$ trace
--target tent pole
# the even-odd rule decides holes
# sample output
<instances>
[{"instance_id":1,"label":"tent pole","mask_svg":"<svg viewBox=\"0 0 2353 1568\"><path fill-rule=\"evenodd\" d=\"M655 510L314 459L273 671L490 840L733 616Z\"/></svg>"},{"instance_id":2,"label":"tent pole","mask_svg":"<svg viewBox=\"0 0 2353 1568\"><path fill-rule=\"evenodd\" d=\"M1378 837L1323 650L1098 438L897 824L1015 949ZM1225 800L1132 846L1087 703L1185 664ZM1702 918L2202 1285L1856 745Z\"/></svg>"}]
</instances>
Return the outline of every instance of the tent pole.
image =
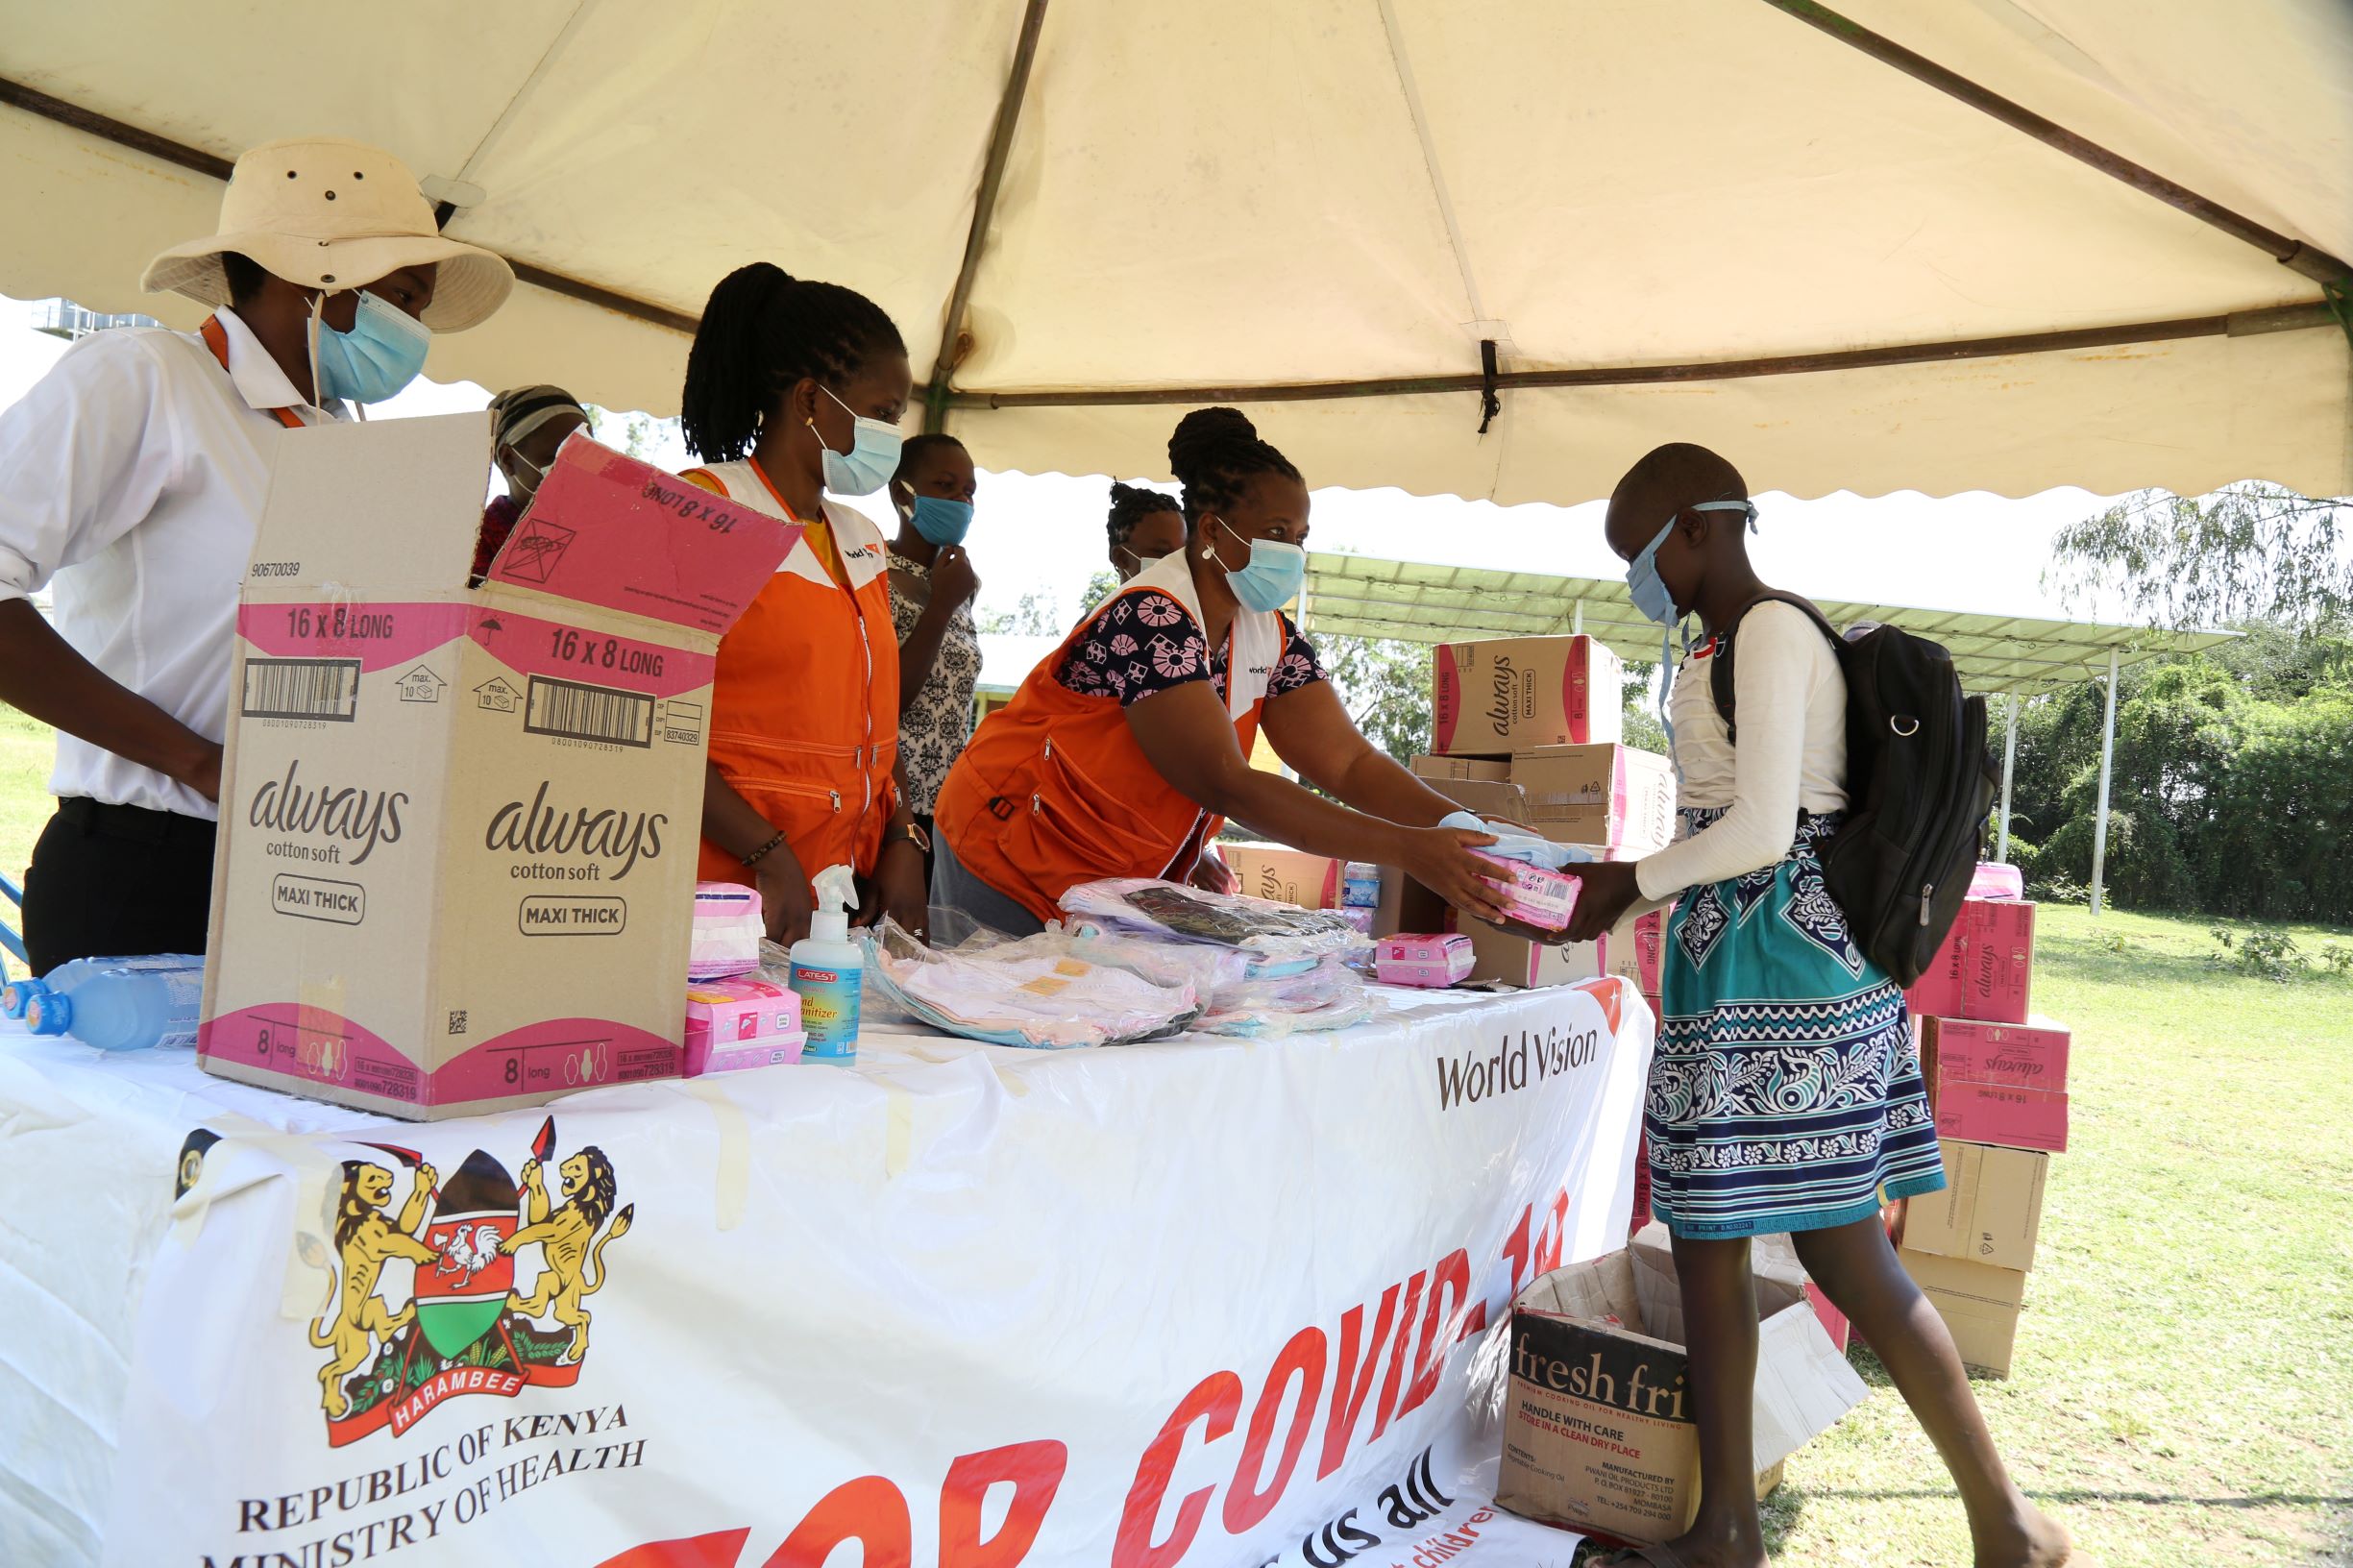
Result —
<instances>
[{"instance_id":1,"label":"tent pole","mask_svg":"<svg viewBox=\"0 0 2353 1568\"><path fill-rule=\"evenodd\" d=\"M1554 388L1588 388L1686 383L2014 356L2218 336L2239 336L2339 328L2327 303L2317 301L2214 316L2014 334L1997 337L1881 346L1758 358L1663 364L1503 371L1494 376L1457 374L1339 381L1114 388L965 390L919 389L927 399L944 396L949 408L986 410L1024 407L1098 407L1325 401L1359 398L1417 396Z\"/></svg>"},{"instance_id":2,"label":"tent pole","mask_svg":"<svg viewBox=\"0 0 2353 1568\"><path fill-rule=\"evenodd\" d=\"M2018 694L2013 690L2005 698L2006 722L1996 861L2006 865L2008 861L2018 709Z\"/></svg>"},{"instance_id":3,"label":"tent pole","mask_svg":"<svg viewBox=\"0 0 2353 1568\"><path fill-rule=\"evenodd\" d=\"M977 269L982 257L1035 59L1048 0L1028 0L978 185L973 215L957 279L943 316L941 342L926 392L924 430L936 432L945 429L950 378L969 347L964 329Z\"/></svg>"},{"instance_id":4,"label":"tent pole","mask_svg":"<svg viewBox=\"0 0 2353 1568\"><path fill-rule=\"evenodd\" d=\"M2105 848L2109 815L2112 759L2115 726L2119 661L2118 650L2111 647L2104 715L2089 912L2096 919L2103 908Z\"/></svg>"},{"instance_id":5,"label":"tent pole","mask_svg":"<svg viewBox=\"0 0 2353 1568\"><path fill-rule=\"evenodd\" d=\"M1812 0L1764 0L1774 8L2071 158L2268 255L2292 271L2324 283L2346 278L2353 271L2338 258L2258 223L2107 149Z\"/></svg>"},{"instance_id":6,"label":"tent pole","mask_svg":"<svg viewBox=\"0 0 2353 1568\"><path fill-rule=\"evenodd\" d=\"M1573 615L1572 635L1580 635L1583 634L1584 602L1581 598L1575 601Z\"/></svg>"}]
</instances>

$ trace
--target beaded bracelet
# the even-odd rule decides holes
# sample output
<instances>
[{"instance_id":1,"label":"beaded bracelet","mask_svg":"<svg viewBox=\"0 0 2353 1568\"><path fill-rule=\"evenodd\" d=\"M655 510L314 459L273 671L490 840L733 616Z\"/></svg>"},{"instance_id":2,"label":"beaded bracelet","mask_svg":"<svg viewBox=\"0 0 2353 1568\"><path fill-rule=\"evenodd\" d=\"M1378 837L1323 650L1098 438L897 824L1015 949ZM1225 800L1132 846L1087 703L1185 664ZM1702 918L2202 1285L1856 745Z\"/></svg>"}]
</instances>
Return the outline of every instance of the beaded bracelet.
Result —
<instances>
[{"instance_id":1,"label":"beaded bracelet","mask_svg":"<svg viewBox=\"0 0 2353 1568\"><path fill-rule=\"evenodd\" d=\"M785 842L787 835L781 831L776 833L760 846L741 859L741 865L747 868L751 868Z\"/></svg>"}]
</instances>

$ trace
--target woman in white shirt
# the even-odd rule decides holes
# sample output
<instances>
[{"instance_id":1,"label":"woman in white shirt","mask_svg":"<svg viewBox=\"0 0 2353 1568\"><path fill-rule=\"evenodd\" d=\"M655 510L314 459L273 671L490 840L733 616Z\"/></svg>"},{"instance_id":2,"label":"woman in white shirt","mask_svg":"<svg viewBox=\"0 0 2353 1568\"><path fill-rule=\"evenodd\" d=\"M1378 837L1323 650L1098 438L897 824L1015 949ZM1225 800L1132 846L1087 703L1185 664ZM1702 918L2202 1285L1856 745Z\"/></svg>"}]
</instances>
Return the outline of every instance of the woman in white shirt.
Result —
<instances>
[{"instance_id":1,"label":"woman in white shirt","mask_svg":"<svg viewBox=\"0 0 2353 1568\"><path fill-rule=\"evenodd\" d=\"M387 399L421 369L431 331L462 330L489 316L511 289L512 270L495 255L442 238L413 175L389 154L337 137L257 146L238 160L223 199L220 233L168 250L147 269L144 287L182 293L215 307L200 332L117 329L83 340L0 419L0 698L60 731L53 788L61 800L26 872L25 939L37 972L83 956L204 951L235 610L278 441L291 429L345 416L346 404ZM55 629L29 601L45 584L54 592Z\"/></svg>"},{"instance_id":2,"label":"woman in white shirt","mask_svg":"<svg viewBox=\"0 0 2353 1568\"><path fill-rule=\"evenodd\" d=\"M1680 779L1681 836L1672 847L1634 862L1585 866L1571 940L1590 940L1640 904L1677 899L1664 944L1660 1027L1644 1114L1654 1209L1670 1229L1683 1301L1703 1476L1699 1515L1685 1535L1614 1558L1670 1568L1764 1568L1766 1559L1754 1497L1751 1414L1758 1333L1750 1275L1750 1237L1789 1232L1811 1277L1878 1355L1951 1471L1967 1508L1980 1567L2051 1568L2069 1556L2067 1532L2026 1500L2005 1473L1947 1328L1900 1265L1879 1217L1881 1203L1944 1188L1940 1154L1902 992L1857 945L1824 883L1816 846L1837 829L1846 806L1845 679L1832 648L1805 610L1776 600L1751 566L1744 537L1756 513L1739 472L1708 450L1677 443L1645 455L1616 487L1605 525L1640 609L1667 628L1696 612L1710 636L1683 659L1669 698L1671 742ZM1732 674L1738 747L1713 701L1709 671L1736 625L1741 648Z\"/></svg>"}]
</instances>

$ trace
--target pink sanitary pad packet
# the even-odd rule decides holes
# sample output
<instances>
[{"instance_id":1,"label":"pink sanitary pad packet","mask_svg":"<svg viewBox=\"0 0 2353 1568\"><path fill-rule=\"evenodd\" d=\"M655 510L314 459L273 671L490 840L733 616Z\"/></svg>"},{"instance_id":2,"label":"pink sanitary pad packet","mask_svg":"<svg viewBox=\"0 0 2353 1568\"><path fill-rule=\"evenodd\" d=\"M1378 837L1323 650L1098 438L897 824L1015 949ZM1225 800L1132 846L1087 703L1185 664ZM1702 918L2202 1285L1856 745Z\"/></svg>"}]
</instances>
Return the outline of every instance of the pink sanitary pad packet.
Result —
<instances>
[{"instance_id":1,"label":"pink sanitary pad packet","mask_svg":"<svg viewBox=\"0 0 2353 1568\"><path fill-rule=\"evenodd\" d=\"M685 1032L685 1074L690 1075L798 1060L806 1038L801 1027L800 997L785 986L764 979L746 977L693 985L688 989Z\"/></svg>"},{"instance_id":2,"label":"pink sanitary pad packet","mask_svg":"<svg viewBox=\"0 0 2353 1568\"><path fill-rule=\"evenodd\" d=\"M1522 862L1504 859L1475 849L1470 852L1495 870L1505 885L1504 899L1507 919L1544 931L1558 931L1568 926L1581 884L1578 877Z\"/></svg>"},{"instance_id":3,"label":"pink sanitary pad packet","mask_svg":"<svg viewBox=\"0 0 2353 1568\"><path fill-rule=\"evenodd\" d=\"M699 982L745 974L759 966L759 943L765 933L760 895L749 887L724 882L699 882L695 892L690 943L689 980Z\"/></svg>"},{"instance_id":4,"label":"pink sanitary pad packet","mask_svg":"<svg viewBox=\"0 0 2353 1568\"><path fill-rule=\"evenodd\" d=\"M1456 934L1404 934L1383 939L1375 949L1374 977L1383 984L1440 990L1457 984L1468 977L1475 961L1470 938Z\"/></svg>"}]
</instances>

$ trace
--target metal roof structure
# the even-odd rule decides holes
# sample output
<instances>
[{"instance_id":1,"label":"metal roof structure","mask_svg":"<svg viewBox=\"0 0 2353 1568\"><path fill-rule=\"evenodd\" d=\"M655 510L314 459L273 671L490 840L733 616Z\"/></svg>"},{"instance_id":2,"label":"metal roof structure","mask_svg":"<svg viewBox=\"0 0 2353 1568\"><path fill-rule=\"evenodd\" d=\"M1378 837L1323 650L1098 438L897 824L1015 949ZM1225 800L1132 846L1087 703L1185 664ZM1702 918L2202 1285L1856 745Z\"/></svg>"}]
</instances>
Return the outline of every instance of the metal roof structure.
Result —
<instances>
[{"instance_id":1,"label":"metal roof structure","mask_svg":"<svg viewBox=\"0 0 2353 1568\"><path fill-rule=\"evenodd\" d=\"M1399 561L1350 554L1313 552L1302 600L1301 626L1311 634L1386 638L1425 644L1584 631L1628 660L1656 661L1661 629L1635 610L1625 581ZM1941 643L1950 651L1966 690L2031 696L2094 680L2118 668L2168 653L2194 651L2235 638L2227 631L2173 630L2085 621L2050 620L1818 599L1819 608L1842 628L1862 622L1891 625Z\"/></svg>"}]
</instances>

